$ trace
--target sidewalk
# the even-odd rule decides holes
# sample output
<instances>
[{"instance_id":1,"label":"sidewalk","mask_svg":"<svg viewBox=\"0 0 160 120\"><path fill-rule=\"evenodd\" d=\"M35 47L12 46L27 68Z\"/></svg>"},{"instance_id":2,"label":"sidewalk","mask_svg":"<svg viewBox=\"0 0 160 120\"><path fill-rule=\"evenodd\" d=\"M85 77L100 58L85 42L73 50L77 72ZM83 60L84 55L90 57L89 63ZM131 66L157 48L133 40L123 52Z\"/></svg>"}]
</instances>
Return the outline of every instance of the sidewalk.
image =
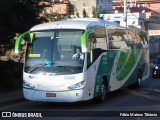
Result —
<instances>
[{"instance_id":1,"label":"sidewalk","mask_svg":"<svg viewBox=\"0 0 160 120\"><path fill-rule=\"evenodd\" d=\"M23 94L23 92L21 88L20 90L10 91L0 93L0 106L1 106L8 103L13 102L20 101L18 100L23 100L24 99Z\"/></svg>"}]
</instances>

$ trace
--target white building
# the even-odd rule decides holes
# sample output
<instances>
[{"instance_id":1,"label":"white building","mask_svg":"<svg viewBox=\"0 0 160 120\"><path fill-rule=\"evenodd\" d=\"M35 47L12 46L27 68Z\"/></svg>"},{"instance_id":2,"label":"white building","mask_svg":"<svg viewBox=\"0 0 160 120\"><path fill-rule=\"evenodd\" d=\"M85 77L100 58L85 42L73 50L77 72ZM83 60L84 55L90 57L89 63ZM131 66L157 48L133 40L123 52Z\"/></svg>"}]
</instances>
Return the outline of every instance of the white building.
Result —
<instances>
[{"instance_id":1,"label":"white building","mask_svg":"<svg viewBox=\"0 0 160 120\"><path fill-rule=\"evenodd\" d=\"M94 7L98 10L100 9L102 13L104 13L112 11L112 0L70 0L71 6L71 12L73 16L77 17L77 12L79 15L79 17L83 17L83 13L84 9L86 11L86 15L89 17L92 17L93 16L92 11L93 13L93 7Z\"/></svg>"},{"instance_id":2,"label":"white building","mask_svg":"<svg viewBox=\"0 0 160 120\"><path fill-rule=\"evenodd\" d=\"M131 26L130 25L140 29L144 31L145 31L145 27L146 17L144 13L127 13L127 26ZM126 24L124 20L124 14L122 13L117 13L115 14L100 14L100 16L104 18L106 20L110 21L114 22L113 21L118 23L122 26L126 27Z\"/></svg>"},{"instance_id":3,"label":"white building","mask_svg":"<svg viewBox=\"0 0 160 120\"><path fill-rule=\"evenodd\" d=\"M107 12L112 11L112 0L96 0L97 4L96 3L97 8L100 7L102 7L102 12Z\"/></svg>"}]
</instances>

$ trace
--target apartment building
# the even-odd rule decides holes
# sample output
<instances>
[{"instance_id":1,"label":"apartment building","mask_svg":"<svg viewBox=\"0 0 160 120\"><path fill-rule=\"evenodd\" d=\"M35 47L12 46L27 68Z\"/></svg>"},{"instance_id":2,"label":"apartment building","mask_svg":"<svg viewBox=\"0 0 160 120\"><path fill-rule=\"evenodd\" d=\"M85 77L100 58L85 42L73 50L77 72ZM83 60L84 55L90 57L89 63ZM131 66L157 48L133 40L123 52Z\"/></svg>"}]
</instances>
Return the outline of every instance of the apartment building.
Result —
<instances>
[{"instance_id":1,"label":"apartment building","mask_svg":"<svg viewBox=\"0 0 160 120\"><path fill-rule=\"evenodd\" d=\"M127 5L128 11L126 12L132 13L137 12L141 13L145 13L146 15L147 20L150 21L160 22L160 0L127 0ZM124 1L125 0L113 0L113 11L116 13L122 13L124 9L123 7Z\"/></svg>"},{"instance_id":2,"label":"apartment building","mask_svg":"<svg viewBox=\"0 0 160 120\"><path fill-rule=\"evenodd\" d=\"M41 12L41 16L45 16L50 15L50 18L53 17L51 18L55 17L56 18L58 16L66 16L70 14L70 4L69 0L54 0L51 2L43 2L39 3L42 4L46 6L44 10Z\"/></svg>"},{"instance_id":3,"label":"apartment building","mask_svg":"<svg viewBox=\"0 0 160 120\"><path fill-rule=\"evenodd\" d=\"M111 12L112 10L112 0L70 0L71 8L71 15L77 17L84 17L84 12L86 12L86 17L93 17L93 8L97 9L95 10L102 12L100 13L104 13Z\"/></svg>"}]
</instances>

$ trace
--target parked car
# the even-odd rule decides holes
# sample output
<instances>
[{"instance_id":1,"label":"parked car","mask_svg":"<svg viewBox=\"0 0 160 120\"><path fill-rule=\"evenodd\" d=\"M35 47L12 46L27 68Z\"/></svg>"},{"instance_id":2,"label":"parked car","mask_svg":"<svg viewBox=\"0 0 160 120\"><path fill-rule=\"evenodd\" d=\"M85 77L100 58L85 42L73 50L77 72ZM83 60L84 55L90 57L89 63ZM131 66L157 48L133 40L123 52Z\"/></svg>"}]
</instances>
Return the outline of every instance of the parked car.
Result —
<instances>
[{"instance_id":1,"label":"parked car","mask_svg":"<svg viewBox=\"0 0 160 120\"><path fill-rule=\"evenodd\" d=\"M154 63L153 61L152 74L152 78L160 77L160 56L158 56L155 61Z\"/></svg>"}]
</instances>

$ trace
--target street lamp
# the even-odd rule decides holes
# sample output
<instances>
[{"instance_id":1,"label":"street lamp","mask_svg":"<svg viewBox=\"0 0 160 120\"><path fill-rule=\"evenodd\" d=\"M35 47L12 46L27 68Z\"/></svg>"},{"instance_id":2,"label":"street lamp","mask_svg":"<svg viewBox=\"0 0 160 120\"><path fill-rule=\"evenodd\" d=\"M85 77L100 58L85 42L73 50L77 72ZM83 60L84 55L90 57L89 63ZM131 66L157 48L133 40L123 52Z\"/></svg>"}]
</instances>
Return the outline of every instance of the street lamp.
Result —
<instances>
[{"instance_id":1,"label":"street lamp","mask_svg":"<svg viewBox=\"0 0 160 120\"><path fill-rule=\"evenodd\" d=\"M127 28L127 0L124 0L124 19L125 25Z\"/></svg>"}]
</instances>

